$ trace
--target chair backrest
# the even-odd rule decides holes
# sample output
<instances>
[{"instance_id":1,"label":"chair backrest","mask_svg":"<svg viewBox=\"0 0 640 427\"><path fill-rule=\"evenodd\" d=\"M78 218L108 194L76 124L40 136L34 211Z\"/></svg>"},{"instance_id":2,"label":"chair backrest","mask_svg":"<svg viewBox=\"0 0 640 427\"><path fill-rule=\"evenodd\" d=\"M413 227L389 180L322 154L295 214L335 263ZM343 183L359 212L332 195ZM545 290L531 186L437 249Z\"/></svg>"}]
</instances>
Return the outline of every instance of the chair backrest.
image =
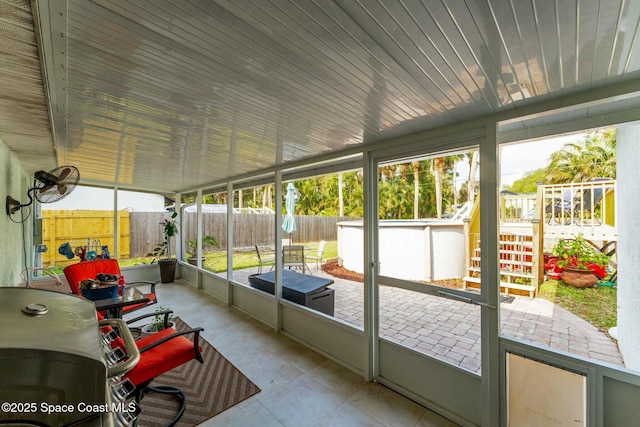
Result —
<instances>
[{"instance_id":1,"label":"chair backrest","mask_svg":"<svg viewBox=\"0 0 640 427\"><path fill-rule=\"evenodd\" d=\"M578 199L576 203L576 209L583 208L586 210L592 210L599 203L602 198L603 194L603 189L598 187L591 189L584 189L582 197L582 202Z\"/></svg>"},{"instance_id":2,"label":"chair backrest","mask_svg":"<svg viewBox=\"0 0 640 427\"><path fill-rule=\"evenodd\" d=\"M317 255L318 257L322 257L323 254L325 249L326 243L326 241L322 240L321 240L318 247L317 251Z\"/></svg>"},{"instance_id":3,"label":"chair backrest","mask_svg":"<svg viewBox=\"0 0 640 427\"><path fill-rule=\"evenodd\" d=\"M98 274L101 273L116 275L121 275L119 265L117 259L96 259L98 260L83 261L68 266L63 269L63 271L71 289L74 294L80 295L79 283L83 280L88 279L95 279Z\"/></svg>"},{"instance_id":4,"label":"chair backrest","mask_svg":"<svg viewBox=\"0 0 640 427\"><path fill-rule=\"evenodd\" d=\"M283 247L283 261L284 265L303 265L304 261L304 246L300 245L292 245Z\"/></svg>"},{"instance_id":5,"label":"chair backrest","mask_svg":"<svg viewBox=\"0 0 640 427\"><path fill-rule=\"evenodd\" d=\"M262 262L261 255L259 249L257 245L254 245L257 255L259 263L260 262Z\"/></svg>"}]
</instances>

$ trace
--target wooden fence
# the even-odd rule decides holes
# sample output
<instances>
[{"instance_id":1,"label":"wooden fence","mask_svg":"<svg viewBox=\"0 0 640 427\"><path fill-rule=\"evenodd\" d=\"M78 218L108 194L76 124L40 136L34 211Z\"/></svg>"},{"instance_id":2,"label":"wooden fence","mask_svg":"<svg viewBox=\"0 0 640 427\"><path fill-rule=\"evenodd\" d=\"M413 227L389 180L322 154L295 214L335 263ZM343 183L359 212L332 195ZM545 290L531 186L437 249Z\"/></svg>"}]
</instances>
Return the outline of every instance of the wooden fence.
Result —
<instances>
[{"instance_id":1,"label":"wooden fence","mask_svg":"<svg viewBox=\"0 0 640 427\"><path fill-rule=\"evenodd\" d=\"M255 245L262 246L273 246L275 239L275 215L234 214L234 247L239 248L251 248ZM162 228L160 223L164 218L169 218L169 214L159 213L131 212L130 216L131 232L131 257L144 256L162 239ZM323 240L337 240L337 222L356 219L347 217L328 217L295 215L297 230L292 236L293 242L300 243L311 242ZM203 235L209 235L215 237L220 245L220 249L226 250L228 246L226 235L227 229L227 215L223 213L203 213ZM197 232L196 213L186 213L181 220L185 240L195 239ZM283 238L287 238L288 234L283 232Z\"/></svg>"},{"instance_id":2,"label":"wooden fence","mask_svg":"<svg viewBox=\"0 0 640 427\"><path fill-rule=\"evenodd\" d=\"M147 256L157 244L163 242L163 229L160 223L165 219L169 219L171 214L162 212L130 212L130 248L131 258ZM175 255L175 237L171 242L171 252Z\"/></svg>"},{"instance_id":3,"label":"wooden fence","mask_svg":"<svg viewBox=\"0 0 640 427\"><path fill-rule=\"evenodd\" d=\"M73 210L46 210L42 212L43 242L49 249L43 256L43 266L57 265L62 266L78 262L77 256L70 260L58 253L58 247L68 241L74 250L78 246L88 246L90 250L95 250L99 256L101 252L100 246L106 245L113 256L114 252L114 240L113 211ZM167 213L157 212L136 212L120 211L119 216L120 247L117 256L122 259L146 256L163 238L161 222L171 215ZM258 215L237 213L233 215L234 225L234 244L236 248L251 248L255 245L262 246L273 246L275 239L275 215L271 214ZM291 237L294 243L337 240L337 222L355 219L346 217L327 217L295 215L297 230ZM226 236L227 228L227 217L225 213L203 213L203 235L210 235L216 238L222 250L226 250L228 245ZM183 230L186 239L196 239L196 213L186 213L182 220ZM176 242L173 238L171 252L175 254ZM283 238L288 238L288 234L283 232Z\"/></svg>"},{"instance_id":4,"label":"wooden fence","mask_svg":"<svg viewBox=\"0 0 640 427\"><path fill-rule=\"evenodd\" d=\"M47 267L53 265L63 266L78 262L79 258L75 257L70 260L57 251L60 246L68 241L73 250L79 246L87 246L89 250L95 250L99 256L101 252L101 246L107 246L110 252L114 253L114 236L113 211L105 210L42 210L42 228L43 244L47 245L48 249L42 256L42 266ZM130 228L128 211L120 211L119 216L119 222L120 244L119 257L127 259L130 255L129 248Z\"/></svg>"}]
</instances>

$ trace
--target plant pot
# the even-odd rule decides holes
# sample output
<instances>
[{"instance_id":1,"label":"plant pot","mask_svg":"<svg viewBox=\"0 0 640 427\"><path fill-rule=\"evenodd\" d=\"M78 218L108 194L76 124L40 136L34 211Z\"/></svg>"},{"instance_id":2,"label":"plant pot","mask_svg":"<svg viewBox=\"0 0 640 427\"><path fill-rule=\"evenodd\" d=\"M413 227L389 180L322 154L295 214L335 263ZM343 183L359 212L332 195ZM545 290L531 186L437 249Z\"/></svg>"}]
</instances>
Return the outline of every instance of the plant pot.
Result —
<instances>
[{"instance_id":1,"label":"plant pot","mask_svg":"<svg viewBox=\"0 0 640 427\"><path fill-rule=\"evenodd\" d=\"M159 331L155 329L155 324L151 323L153 324L148 324L144 325L141 329L141 338L144 337L155 334L155 333L160 332ZM176 324L172 321L168 321L168 327L170 328L174 328Z\"/></svg>"},{"instance_id":2,"label":"plant pot","mask_svg":"<svg viewBox=\"0 0 640 427\"><path fill-rule=\"evenodd\" d=\"M586 270L576 269L569 267L565 267L564 271L561 274L561 280L566 284L578 288L585 288L594 287L598 281L597 276L590 270Z\"/></svg>"},{"instance_id":3,"label":"plant pot","mask_svg":"<svg viewBox=\"0 0 640 427\"><path fill-rule=\"evenodd\" d=\"M176 267L177 263L177 259L162 259L157 261L160 269L161 283L170 283L174 281L175 277Z\"/></svg>"},{"instance_id":4,"label":"plant pot","mask_svg":"<svg viewBox=\"0 0 640 427\"><path fill-rule=\"evenodd\" d=\"M191 257L187 259L187 262L192 265L197 266L197 257ZM205 257L202 257L202 265L204 265Z\"/></svg>"}]
</instances>

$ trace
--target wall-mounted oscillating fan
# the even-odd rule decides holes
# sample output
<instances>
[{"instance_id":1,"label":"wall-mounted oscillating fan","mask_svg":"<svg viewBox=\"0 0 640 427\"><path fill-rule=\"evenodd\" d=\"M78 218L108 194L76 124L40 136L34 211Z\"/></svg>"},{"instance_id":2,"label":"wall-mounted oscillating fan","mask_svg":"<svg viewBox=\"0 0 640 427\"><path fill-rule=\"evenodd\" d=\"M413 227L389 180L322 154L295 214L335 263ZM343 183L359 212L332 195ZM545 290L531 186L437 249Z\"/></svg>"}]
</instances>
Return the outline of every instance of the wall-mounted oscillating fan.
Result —
<instances>
[{"instance_id":1,"label":"wall-mounted oscillating fan","mask_svg":"<svg viewBox=\"0 0 640 427\"><path fill-rule=\"evenodd\" d=\"M60 200L65 197L75 188L79 181L80 177L78 169L73 166L61 166L48 172L42 171L35 172L34 177L34 186L26 192L29 198L29 203L23 204L9 196L6 199L6 211L9 216L17 212L23 207L32 205L34 196L40 203L51 203Z\"/></svg>"}]
</instances>

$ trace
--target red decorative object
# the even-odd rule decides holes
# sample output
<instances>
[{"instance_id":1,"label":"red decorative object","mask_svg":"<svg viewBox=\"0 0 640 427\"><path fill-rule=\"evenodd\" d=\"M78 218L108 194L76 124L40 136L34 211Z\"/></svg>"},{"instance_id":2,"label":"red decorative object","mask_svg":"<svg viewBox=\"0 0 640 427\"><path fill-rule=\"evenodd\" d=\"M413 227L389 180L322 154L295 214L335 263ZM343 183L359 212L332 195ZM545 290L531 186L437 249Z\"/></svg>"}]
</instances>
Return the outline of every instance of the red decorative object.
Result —
<instances>
[{"instance_id":1,"label":"red decorative object","mask_svg":"<svg viewBox=\"0 0 640 427\"><path fill-rule=\"evenodd\" d=\"M549 256L545 255L545 262L544 267L548 278L555 280L561 280L561 274L564 268L557 266L558 257L550 255Z\"/></svg>"},{"instance_id":2,"label":"red decorative object","mask_svg":"<svg viewBox=\"0 0 640 427\"><path fill-rule=\"evenodd\" d=\"M558 266L558 257L554 256L549 256L544 258L546 258L544 266L547 277L556 280L561 280L561 276L563 272L567 267L577 271L584 271L584 269L578 269L574 268L577 264L576 258L571 257L566 267L562 267ZM596 276L596 279L603 279L607 274L606 267L595 263L588 263L586 266L589 272Z\"/></svg>"}]
</instances>

